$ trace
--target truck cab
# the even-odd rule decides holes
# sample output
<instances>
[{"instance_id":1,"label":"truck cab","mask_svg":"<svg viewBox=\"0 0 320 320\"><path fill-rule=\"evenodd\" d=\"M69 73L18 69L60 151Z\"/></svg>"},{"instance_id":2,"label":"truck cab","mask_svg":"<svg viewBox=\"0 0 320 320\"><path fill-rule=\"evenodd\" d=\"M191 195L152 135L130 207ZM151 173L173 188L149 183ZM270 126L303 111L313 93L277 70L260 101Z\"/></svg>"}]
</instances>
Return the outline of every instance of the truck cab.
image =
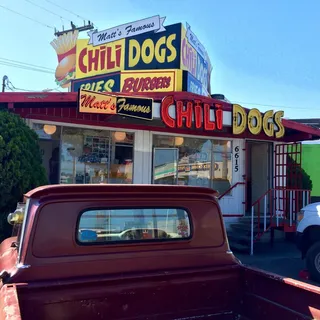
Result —
<instances>
[{"instance_id":1,"label":"truck cab","mask_svg":"<svg viewBox=\"0 0 320 320\"><path fill-rule=\"evenodd\" d=\"M320 282L320 202L312 203L302 208L298 216L298 223L296 237L297 241L297 245L302 254L302 258L306 260L306 265L312 279L316 281Z\"/></svg>"},{"instance_id":2,"label":"truck cab","mask_svg":"<svg viewBox=\"0 0 320 320\"><path fill-rule=\"evenodd\" d=\"M28 192L13 214L7 220L15 225L15 236L3 241L0 247L0 319L13 320L73 320L102 319L125 320L213 319L234 320L246 319L320 319L320 288L242 265L230 250L216 191L200 187L150 185L100 185L60 185L44 186Z\"/></svg>"}]
</instances>

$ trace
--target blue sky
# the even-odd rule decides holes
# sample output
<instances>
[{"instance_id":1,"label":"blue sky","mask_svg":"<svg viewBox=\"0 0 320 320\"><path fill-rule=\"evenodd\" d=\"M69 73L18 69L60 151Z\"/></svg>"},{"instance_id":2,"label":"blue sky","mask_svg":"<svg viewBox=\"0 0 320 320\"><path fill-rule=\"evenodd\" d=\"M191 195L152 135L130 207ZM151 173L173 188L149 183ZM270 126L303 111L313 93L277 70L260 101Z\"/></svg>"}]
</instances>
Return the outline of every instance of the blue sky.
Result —
<instances>
[{"instance_id":1,"label":"blue sky","mask_svg":"<svg viewBox=\"0 0 320 320\"><path fill-rule=\"evenodd\" d=\"M0 77L7 75L12 83L17 88L36 90L55 88L54 74L36 72L3 65L4 59L9 59L50 68L54 73L57 63L56 54L50 43L54 37L54 30L45 26L61 28L63 22L69 28L68 18L77 24L82 24L82 17L92 20L100 30L159 14L166 17L165 25L181 22L190 24L193 31L208 51L213 67L211 86L213 93L223 93L230 101L239 103L247 107L256 107L262 111L270 109L285 111L285 117L292 118L320 117L320 21L319 17L320 1L282 0L257 1L251 0L200 0L196 1L186 0L123 0L119 1L97 0L93 2L81 0L54 0L55 3L68 11L62 9L44 0L1 0L0 5L1 36L2 42L0 53ZM42 25L2 8L1 5L43 23ZM38 7L42 7L57 14L57 16Z\"/></svg>"}]
</instances>

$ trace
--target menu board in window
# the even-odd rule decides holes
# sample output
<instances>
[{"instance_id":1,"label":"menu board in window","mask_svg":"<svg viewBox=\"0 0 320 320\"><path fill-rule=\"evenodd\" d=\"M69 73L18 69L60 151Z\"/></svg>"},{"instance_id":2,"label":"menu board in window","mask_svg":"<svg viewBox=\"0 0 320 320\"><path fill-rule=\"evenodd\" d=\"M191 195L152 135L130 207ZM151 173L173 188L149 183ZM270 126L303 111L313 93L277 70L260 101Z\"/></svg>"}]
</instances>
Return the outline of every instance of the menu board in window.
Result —
<instances>
[{"instance_id":1,"label":"menu board in window","mask_svg":"<svg viewBox=\"0 0 320 320\"><path fill-rule=\"evenodd\" d=\"M79 162L88 163L108 163L111 151L109 141L109 137L89 136L84 136L84 142L83 153L78 159Z\"/></svg>"}]
</instances>

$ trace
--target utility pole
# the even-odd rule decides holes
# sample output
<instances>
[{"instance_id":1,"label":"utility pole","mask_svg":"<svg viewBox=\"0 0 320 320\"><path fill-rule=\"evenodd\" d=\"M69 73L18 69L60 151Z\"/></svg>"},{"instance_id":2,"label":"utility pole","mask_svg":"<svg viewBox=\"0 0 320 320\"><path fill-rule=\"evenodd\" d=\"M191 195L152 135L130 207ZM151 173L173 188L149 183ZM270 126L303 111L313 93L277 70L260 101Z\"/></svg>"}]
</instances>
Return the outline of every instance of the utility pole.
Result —
<instances>
[{"instance_id":1,"label":"utility pole","mask_svg":"<svg viewBox=\"0 0 320 320\"><path fill-rule=\"evenodd\" d=\"M2 81L2 92L5 92L6 84L6 83L8 80L8 76L4 75Z\"/></svg>"},{"instance_id":2,"label":"utility pole","mask_svg":"<svg viewBox=\"0 0 320 320\"><path fill-rule=\"evenodd\" d=\"M76 27L76 26L71 20L71 29L65 30L64 31L64 26L62 31L58 31L55 27L55 31L54 35L58 37L66 33L68 33L76 30L80 32L94 29L94 24L90 21L89 20L87 25L85 20L84 23L84 25L80 27Z\"/></svg>"}]
</instances>

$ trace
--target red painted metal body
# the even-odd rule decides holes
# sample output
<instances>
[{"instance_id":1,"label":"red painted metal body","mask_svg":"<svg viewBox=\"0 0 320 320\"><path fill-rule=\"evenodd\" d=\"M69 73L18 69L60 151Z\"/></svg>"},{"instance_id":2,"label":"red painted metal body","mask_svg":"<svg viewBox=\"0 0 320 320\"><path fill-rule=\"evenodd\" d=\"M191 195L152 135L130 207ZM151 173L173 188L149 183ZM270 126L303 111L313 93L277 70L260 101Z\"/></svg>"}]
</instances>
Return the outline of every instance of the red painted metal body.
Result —
<instances>
[{"instance_id":1,"label":"red painted metal body","mask_svg":"<svg viewBox=\"0 0 320 320\"><path fill-rule=\"evenodd\" d=\"M216 193L212 190L196 187L149 185L60 185L37 188L25 196L30 199L26 227L21 244L21 254L17 266L17 248L11 247L12 237L1 244L0 261L2 270L6 270L9 275L3 278L4 283L0 291L0 319L128 319L195 319L199 318L224 319L320 319L320 288L243 266L230 252ZM82 246L75 241L78 217L84 209L101 207L116 208L164 207L181 207L188 211L192 227L192 238L179 241L147 242Z\"/></svg>"},{"instance_id":2,"label":"red painted metal body","mask_svg":"<svg viewBox=\"0 0 320 320\"><path fill-rule=\"evenodd\" d=\"M287 144L275 144L274 157L274 165L273 188L269 189L254 202L252 204L255 210L254 214L257 218L254 227L256 231L255 237L255 241L259 240L265 232L268 232L272 227L287 232L296 232L297 215L302 207L310 203L311 190L303 189L302 181L303 177L301 168L302 162L302 146L301 142Z\"/></svg>"}]
</instances>

